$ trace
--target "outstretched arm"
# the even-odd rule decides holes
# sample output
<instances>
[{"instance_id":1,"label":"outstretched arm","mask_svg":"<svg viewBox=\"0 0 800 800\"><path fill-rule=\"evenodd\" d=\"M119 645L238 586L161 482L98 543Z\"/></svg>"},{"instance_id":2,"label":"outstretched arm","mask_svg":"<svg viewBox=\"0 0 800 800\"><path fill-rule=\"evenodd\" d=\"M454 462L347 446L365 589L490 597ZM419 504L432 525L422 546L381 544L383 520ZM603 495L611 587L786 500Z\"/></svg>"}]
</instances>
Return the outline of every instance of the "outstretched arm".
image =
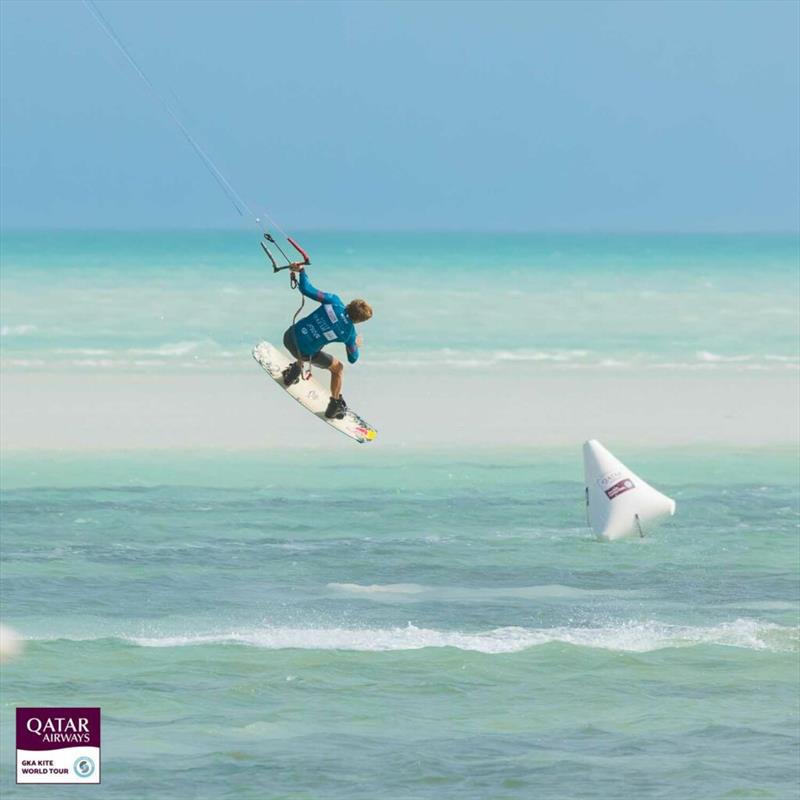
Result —
<instances>
[{"instance_id":1,"label":"outstretched arm","mask_svg":"<svg viewBox=\"0 0 800 800\"><path fill-rule=\"evenodd\" d=\"M302 294L321 303L332 303L334 295L330 293L323 292L315 288L310 282L304 269L299 269L299 276L298 287Z\"/></svg>"},{"instance_id":2,"label":"outstretched arm","mask_svg":"<svg viewBox=\"0 0 800 800\"><path fill-rule=\"evenodd\" d=\"M361 342L361 337L356 335L355 330L349 340L345 343L348 361L353 364L358 360L360 353L359 346Z\"/></svg>"}]
</instances>

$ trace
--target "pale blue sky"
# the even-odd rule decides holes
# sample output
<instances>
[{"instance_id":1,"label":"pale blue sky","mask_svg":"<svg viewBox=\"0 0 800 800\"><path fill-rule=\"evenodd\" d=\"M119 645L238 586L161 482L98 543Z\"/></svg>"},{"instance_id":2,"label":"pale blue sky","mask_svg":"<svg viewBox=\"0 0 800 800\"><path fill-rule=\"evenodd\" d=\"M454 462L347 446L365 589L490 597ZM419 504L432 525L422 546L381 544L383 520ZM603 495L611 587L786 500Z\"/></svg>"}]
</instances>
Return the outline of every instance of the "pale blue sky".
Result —
<instances>
[{"instance_id":1,"label":"pale blue sky","mask_svg":"<svg viewBox=\"0 0 800 800\"><path fill-rule=\"evenodd\" d=\"M97 0L97 4L159 88L177 101L180 116L249 203L264 205L287 227L363 229L672 230L796 230L800 212L798 2L274 2L140 2ZM191 149L78 0L2 0L2 223L7 227L236 227L243 223Z\"/></svg>"}]
</instances>

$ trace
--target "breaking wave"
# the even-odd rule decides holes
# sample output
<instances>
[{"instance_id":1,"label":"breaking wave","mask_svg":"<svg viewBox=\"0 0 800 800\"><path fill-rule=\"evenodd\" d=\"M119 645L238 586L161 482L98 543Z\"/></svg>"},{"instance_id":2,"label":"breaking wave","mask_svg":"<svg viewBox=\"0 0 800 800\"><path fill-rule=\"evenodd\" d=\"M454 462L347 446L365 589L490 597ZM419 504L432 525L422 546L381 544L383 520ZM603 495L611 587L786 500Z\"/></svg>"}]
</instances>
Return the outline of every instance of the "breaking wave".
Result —
<instances>
[{"instance_id":1,"label":"breaking wave","mask_svg":"<svg viewBox=\"0 0 800 800\"><path fill-rule=\"evenodd\" d=\"M370 367L378 370L417 369L450 369L455 371L516 369L572 371L643 370L716 371L722 370L761 371L798 370L800 360L796 355L767 353L722 355L706 350L682 353L608 352L583 349L485 349L465 348L407 349L400 351L379 346L369 350ZM250 370L250 348L239 343L222 343L210 338L197 338L131 346L109 346L107 342L68 347L62 346L40 345L24 351L18 343L13 350L7 347L2 365L6 368L28 368L56 363L63 367L125 370L137 367L172 369L176 366L225 371L237 363ZM21 336L35 330L35 326L21 325L1 328L3 337Z\"/></svg>"},{"instance_id":2,"label":"breaking wave","mask_svg":"<svg viewBox=\"0 0 800 800\"><path fill-rule=\"evenodd\" d=\"M670 625L653 621L624 623L613 626L536 628L504 627L477 633L420 628L410 623L405 627L365 629L267 627L216 633L146 637L124 637L129 641L142 647L173 647L215 645L242 645L272 650L295 649L381 652L413 650L428 648L452 648L489 654L513 653L549 643L560 643L589 648L626 652L648 652L668 648L713 645L759 650L793 652L798 650L798 630L748 619L707 627Z\"/></svg>"},{"instance_id":3,"label":"breaking wave","mask_svg":"<svg viewBox=\"0 0 800 800\"><path fill-rule=\"evenodd\" d=\"M641 595L641 591L622 589L584 589L558 584L552 584L514 587L473 587L429 586L411 583L383 584L361 585L363 584L334 582L327 584L327 588L338 594L346 594L367 599L383 601L402 600L438 600L474 602L489 599L516 598L524 598L545 600L550 599L559 600L570 598L578 600L605 597L629 597Z\"/></svg>"}]
</instances>

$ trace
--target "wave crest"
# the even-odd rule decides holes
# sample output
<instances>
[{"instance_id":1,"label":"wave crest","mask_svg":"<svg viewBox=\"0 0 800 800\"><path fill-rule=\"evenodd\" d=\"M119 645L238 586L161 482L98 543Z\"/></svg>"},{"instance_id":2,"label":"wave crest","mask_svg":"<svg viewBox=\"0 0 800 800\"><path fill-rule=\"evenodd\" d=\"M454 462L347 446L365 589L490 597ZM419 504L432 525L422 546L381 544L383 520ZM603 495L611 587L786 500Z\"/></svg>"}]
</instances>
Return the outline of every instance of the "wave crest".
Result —
<instances>
[{"instance_id":1,"label":"wave crest","mask_svg":"<svg viewBox=\"0 0 800 800\"><path fill-rule=\"evenodd\" d=\"M703 645L715 645L758 650L798 652L799 630L748 619L739 620L708 627L671 625L652 621L624 623L600 627L562 627L535 629L516 627L504 627L477 633L419 628L410 623L404 627L381 629L308 628L270 627L218 633L153 637L126 637L128 641L143 647L173 647L207 645L243 645L272 650L293 649L362 651L372 652L413 650L427 648L452 648L489 654L512 653L551 643L561 643L581 647L626 652L649 652L662 649Z\"/></svg>"}]
</instances>

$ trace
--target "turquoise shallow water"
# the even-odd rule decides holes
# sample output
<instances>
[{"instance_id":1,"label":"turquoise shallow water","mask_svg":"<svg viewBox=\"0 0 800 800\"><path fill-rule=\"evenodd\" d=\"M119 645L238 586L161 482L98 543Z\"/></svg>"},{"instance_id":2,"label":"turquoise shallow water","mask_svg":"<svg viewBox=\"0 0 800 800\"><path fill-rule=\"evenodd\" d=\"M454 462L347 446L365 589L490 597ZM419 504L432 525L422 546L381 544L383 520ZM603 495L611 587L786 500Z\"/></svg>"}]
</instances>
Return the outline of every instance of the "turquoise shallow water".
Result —
<instances>
[{"instance_id":1,"label":"turquoise shallow water","mask_svg":"<svg viewBox=\"0 0 800 800\"><path fill-rule=\"evenodd\" d=\"M23 796L11 781L13 708L22 705L100 705L103 709L103 785L91 791L114 798L475 798L795 798L798 784L800 550L797 448L624 449L615 453L678 502L678 516L643 540L600 545L585 530L579 445L564 450L471 448L457 442L447 451L408 449L388 435L378 448L332 449L320 425L315 448L257 452L57 453L20 448L2 458L2 604L4 620L27 639L24 655L2 668L2 795ZM513 366L521 419L543 370L606 375L609 382L644 373L666 382L691 372L729 387L734 371L765 387L789 386L798 369L798 240L796 236L599 236L310 234L301 237L314 256L313 276L321 288L367 297L376 308L359 366L377 381L402 366L411 376L408 393L433 392L431 377L463 369L490 388ZM104 380L130 390L156 421L181 375L194 371L216 377L202 384L213 394L235 373L252 374L251 345L282 333L297 305L284 277L268 274L252 236L240 233L72 233L3 233L0 304L3 376L14 376L16 404L56 386L49 410L67 425L90 425L103 400L91 394ZM658 426L675 413L691 439L701 434L690 410L653 409ZM83 385L86 390L58 397L58 386ZM63 790L38 787L37 794L61 798ZM764 414L774 413L775 398L765 397Z\"/></svg>"},{"instance_id":2,"label":"turquoise shallow water","mask_svg":"<svg viewBox=\"0 0 800 800\"><path fill-rule=\"evenodd\" d=\"M518 370L593 369L796 371L800 365L797 345L800 286L800 241L796 235L688 236L620 236L310 233L300 238L312 253L311 277L321 289L368 298L376 310L375 322L364 326L364 359L374 370L421 367L489 370L513 363ZM273 277L251 233L96 233L4 233L2 240L2 365L5 370L177 371L251 369L247 354L255 341L279 337L291 319L299 300L288 288L285 273Z\"/></svg>"},{"instance_id":3,"label":"turquoise shallow water","mask_svg":"<svg viewBox=\"0 0 800 800\"><path fill-rule=\"evenodd\" d=\"M3 668L3 794L13 798L26 792L10 783L12 757L11 714L15 705L101 705L104 718L103 796L183 798L561 798L793 798L798 782L798 491L794 450L683 450L620 453L678 502L678 516L643 540L600 545L584 529L579 454L568 451L361 452L326 459L320 451L248 456L219 453L90 456L22 454L4 457L2 598L6 621L29 638L24 656Z\"/></svg>"}]
</instances>

